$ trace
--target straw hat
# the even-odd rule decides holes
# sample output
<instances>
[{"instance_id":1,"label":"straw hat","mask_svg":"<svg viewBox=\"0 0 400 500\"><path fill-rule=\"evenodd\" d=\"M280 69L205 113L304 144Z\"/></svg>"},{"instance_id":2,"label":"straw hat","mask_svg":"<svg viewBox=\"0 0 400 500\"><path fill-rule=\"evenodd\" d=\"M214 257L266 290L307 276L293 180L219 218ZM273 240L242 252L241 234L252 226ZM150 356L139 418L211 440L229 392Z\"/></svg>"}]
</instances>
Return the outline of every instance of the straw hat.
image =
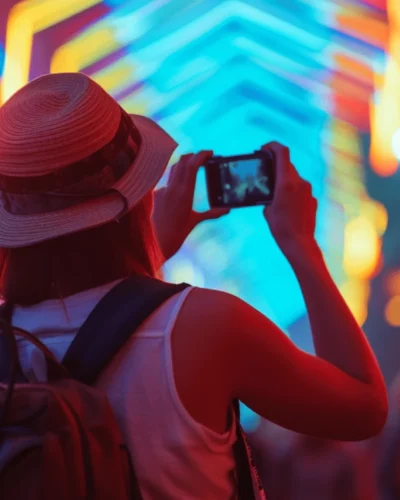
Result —
<instances>
[{"instance_id":1,"label":"straw hat","mask_svg":"<svg viewBox=\"0 0 400 500\"><path fill-rule=\"evenodd\" d=\"M177 145L175 141L153 121L143 116L129 115L99 85L83 74L75 73L45 75L31 82L11 97L0 109L0 247L12 248L26 246L101 225L119 218L137 204L158 183Z\"/></svg>"}]
</instances>

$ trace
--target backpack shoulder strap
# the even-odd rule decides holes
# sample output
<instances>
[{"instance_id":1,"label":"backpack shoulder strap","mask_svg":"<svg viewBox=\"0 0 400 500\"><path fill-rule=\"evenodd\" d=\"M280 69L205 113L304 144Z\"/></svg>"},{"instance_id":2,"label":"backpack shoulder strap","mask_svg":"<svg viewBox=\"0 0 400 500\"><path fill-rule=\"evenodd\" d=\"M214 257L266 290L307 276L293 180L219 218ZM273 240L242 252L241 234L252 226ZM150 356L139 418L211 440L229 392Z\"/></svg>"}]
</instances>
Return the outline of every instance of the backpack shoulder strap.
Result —
<instances>
[{"instance_id":1,"label":"backpack shoulder strap","mask_svg":"<svg viewBox=\"0 0 400 500\"><path fill-rule=\"evenodd\" d=\"M93 384L101 372L148 316L170 297L182 291L190 285L185 284L177 285L169 284L152 278L141 276L132 276L115 287L99 302L82 326L64 357L63 364L74 378L89 385ZM240 423L239 402L235 401L234 406L237 423L237 440L234 450L237 478L237 494L239 500L248 500L255 499L251 469L252 467L250 453Z\"/></svg>"},{"instance_id":2,"label":"backpack shoulder strap","mask_svg":"<svg viewBox=\"0 0 400 500\"><path fill-rule=\"evenodd\" d=\"M177 285L166 283L156 279L144 276L132 276L117 285L99 302L80 329L63 359L63 364L74 378L89 385L93 384L101 372L148 316L170 297L182 291L190 285L185 284Z\"/></svg>"},{"instance_id":3,"label":"backpack shoulder strap","mask_svg":"<svg viewBox=\"0 0 400 500\"><path fill-rule=\"evenodd\" d=\"M12 303L4 302L0 306L0 382L5 383L26 382L27 380L22 369L19 359L18 352L18 348L12 331L11 322L14 307Z\"/></svg>"}]
</instances>

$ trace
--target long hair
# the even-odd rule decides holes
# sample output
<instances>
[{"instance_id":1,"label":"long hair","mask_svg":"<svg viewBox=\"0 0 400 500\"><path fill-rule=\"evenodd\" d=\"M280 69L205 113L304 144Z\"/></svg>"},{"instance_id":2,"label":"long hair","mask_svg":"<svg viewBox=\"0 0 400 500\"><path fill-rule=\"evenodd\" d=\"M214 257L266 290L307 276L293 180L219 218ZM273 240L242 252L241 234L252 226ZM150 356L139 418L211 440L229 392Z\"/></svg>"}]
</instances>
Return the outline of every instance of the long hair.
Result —
<instances>
[{"instance_id":1,"label":"long hair","mask_svg":"<svg viewBox=\"0 0 400 500\"><path fill-rule=\"evenodd\" d=\"M151 193L119 221L113 221L102 226L22 248L8 249L0 248L0 295L3 300L24 306L34 305L45 300L62 298L135 274L156 276L161 263L161 253L155 235L151 220L153 204L153 197Z\"/></svg>"}]
</instances>

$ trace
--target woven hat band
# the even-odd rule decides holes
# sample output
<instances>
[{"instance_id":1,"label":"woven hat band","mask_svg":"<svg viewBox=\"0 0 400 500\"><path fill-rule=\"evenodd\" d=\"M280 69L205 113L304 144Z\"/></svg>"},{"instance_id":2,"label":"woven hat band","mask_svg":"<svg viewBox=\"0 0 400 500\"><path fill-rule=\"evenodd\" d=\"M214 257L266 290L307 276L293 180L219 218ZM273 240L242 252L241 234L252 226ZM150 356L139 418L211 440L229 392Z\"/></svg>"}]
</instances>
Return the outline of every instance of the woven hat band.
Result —
<instances>
[{"instance_id":1,"label":"woven hat band","mask_svg":"<svg viewBox=\"0 0 400 500\"><path fill-rule=\"evenodd\" d=\"M21 248L104 225L120 218L140 203L157 185L178 145L170 135L151 118L134 114L127 115L115 100L97 83L82 73L57 73L42 76L30 82L10 97L0 108L0 248Z\"/></svg>"},{"instance_id":2,"label":"woven hat band","mask_svg":"<svg viewBox=\"0 0 400 500\"><path fill-rule=\"evenodd\" d=\"M116 134L111 141L98 151L88 157L73 164L43 176L39 176L20 178L16 177L0 176L1 195L1 201L5 210L10 213L19 215L38 214L61 210L104 195L125 175L133 164L140 145L141 139L129 116L121 108L121 122Z\"/></svg>"}]
</instances>

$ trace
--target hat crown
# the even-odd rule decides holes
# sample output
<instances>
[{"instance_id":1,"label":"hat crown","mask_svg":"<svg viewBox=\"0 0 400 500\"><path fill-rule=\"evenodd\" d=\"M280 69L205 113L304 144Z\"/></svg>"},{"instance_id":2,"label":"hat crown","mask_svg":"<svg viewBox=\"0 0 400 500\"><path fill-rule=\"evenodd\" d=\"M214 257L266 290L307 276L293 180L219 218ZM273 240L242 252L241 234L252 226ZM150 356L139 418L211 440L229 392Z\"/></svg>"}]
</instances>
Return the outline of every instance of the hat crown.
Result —
<instances>
[{"instance_id":1,"label":"hat crown","mask_svg":"<svg viewBox=\"0 0 400 500\"><path fill-rule=\"evenodd\" d=\"M43 175L85 158L100 149L112 139L120 123L121 111L116 101L91 79L80 73L48 74L32 81L11 97L0 109L0 174L21 177Z\"/></svg>"},{"instance_id":2,"label":"hat crown","mask_svg":"<svg viewBox=\"0 0 400 500\"><path fill-rule=\"evenodd\" d=\"M47 124L49 119L56 122L63 117L68 117L68 115L74 115L74 107L78 105L80 101L84 100L88 87L88 79L79 75L56 75L48 75L34 80L17 93L6 102L5 108L9 106L9 114L17 116L20 106L24 116L25 123L30 125L38 120Z\"/></svg>"}]
</instances>

